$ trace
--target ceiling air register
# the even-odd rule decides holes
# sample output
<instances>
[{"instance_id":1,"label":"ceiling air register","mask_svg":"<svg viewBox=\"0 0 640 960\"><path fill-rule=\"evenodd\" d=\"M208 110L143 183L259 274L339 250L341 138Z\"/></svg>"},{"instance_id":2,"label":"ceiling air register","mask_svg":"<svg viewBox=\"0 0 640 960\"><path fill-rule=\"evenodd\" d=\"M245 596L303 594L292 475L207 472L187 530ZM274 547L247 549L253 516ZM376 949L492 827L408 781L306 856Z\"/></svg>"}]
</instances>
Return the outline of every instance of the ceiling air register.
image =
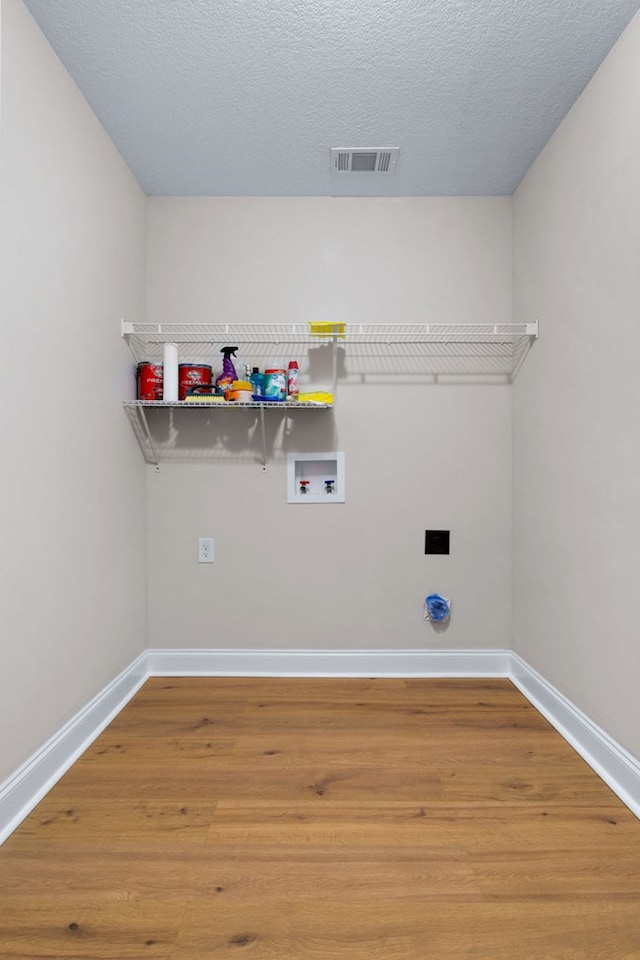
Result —
<instances>
[{"instance_id":1,"label":"ceiling air register","mask_svg":"<svg viewBox=\"0 0 640 960\"><path fill-rule=\"evenodd\" d=\"M334 174L368 173L387 174L394 173L400 148L331 148L331 169Z\"/></svg>"}]
</instances>

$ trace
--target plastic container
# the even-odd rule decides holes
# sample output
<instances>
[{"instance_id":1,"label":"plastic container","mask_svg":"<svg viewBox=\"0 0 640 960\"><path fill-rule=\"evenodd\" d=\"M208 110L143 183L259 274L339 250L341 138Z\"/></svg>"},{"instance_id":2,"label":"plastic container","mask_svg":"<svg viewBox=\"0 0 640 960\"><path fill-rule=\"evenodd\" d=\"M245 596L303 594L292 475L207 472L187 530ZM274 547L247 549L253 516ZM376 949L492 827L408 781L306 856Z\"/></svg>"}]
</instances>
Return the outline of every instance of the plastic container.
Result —
<instances>
[{"instance_id":1,"label":"plastic container","mask_svg":"<svg viewBox=\"0 0 640 960\"><path fill-rule=\"evenodd\" d=\"M231 388L225 392L225 400L232 402L252 402L252 387L250 381L236 380L231 383Z\"/></svg>"},{"instance_id":2,"label":"plastic container","mask_svg":"<svg viewBox=\"0 0 640 960\"><path fill-rule=\"evenodd\" d=\"M236 370L232 359L236 354L238 346L225 346L220 351L223 355L223 366L222 373L218 375L215 381L215 385L220 392L224 394L230 389L233 382L238 379Z\"/></svg>"},{"instance_id":3,"label":"plastic container","mask_svg":"<svg viewBox=\"0 0 640 960\"><path fill-rule=\"evenodd\" d=\"M299 389L299 370L297 361L293 360L289 362L287 376L287 399L295 401L298 399Z\"/></svg>"},{"instance_id":4,"label":"plastic container","mask_svg":"<svg viewBox=\"0 0 640 960\"><path fill-rule=\"evenodd\" d=\"M282 369L271 368L266 370L264 376L263 396L267 399L279 401L284 401L286 398L286 371Z\"/></svg>"},{"instance_id":5,"label":"plastic container","mask_svg":"<svg viewBox=\"0 0 640 960\"><path fill-rule=\"evenodd\" d=\"M258 367L253 367L253 369L249 379L251 383L253 392L254 395L260 397L263 395L264 385L264 375L260 372Z\"/></svg>"},{"instance_id":6,"label":"plastic container","mask_svg":"<svg viewBox=\"0 0 640 960\"><path fill-rule=\"evenodd\" d=\"M308 323L310 336L330 337L333 336L340 338L344 338L346 325L344 322L318 321L312 321Z\"/></svg>"}]
</instances>

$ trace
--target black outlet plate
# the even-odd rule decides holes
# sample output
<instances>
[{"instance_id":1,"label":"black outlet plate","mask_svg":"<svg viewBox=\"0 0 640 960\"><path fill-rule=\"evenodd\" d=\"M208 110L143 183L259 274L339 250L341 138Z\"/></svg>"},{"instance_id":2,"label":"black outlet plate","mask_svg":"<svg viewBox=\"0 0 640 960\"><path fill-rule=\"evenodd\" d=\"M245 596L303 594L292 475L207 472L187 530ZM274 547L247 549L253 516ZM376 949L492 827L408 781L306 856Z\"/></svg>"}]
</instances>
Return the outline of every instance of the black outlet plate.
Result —
<instances>
[{"instance_id":1,"label":"black outlet plate","mask_svg":"<svg viewBox=\"0 0 640 960\"><path fill-rule=\"evenodd\" d=\"M448 555L450 552L450 530L425 530L425 554L433 554Z\"/></svg>"}]
</instances>

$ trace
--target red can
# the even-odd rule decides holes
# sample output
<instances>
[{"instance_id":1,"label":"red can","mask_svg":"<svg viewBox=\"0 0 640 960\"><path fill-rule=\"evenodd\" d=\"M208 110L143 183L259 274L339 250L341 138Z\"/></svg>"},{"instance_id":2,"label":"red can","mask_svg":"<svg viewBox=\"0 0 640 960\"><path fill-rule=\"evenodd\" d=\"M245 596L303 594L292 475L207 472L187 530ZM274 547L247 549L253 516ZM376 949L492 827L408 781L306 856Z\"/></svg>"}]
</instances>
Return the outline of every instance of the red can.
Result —
<instances>
[{"instance_id":1,"label":"red can","mask_svg":"<svg viewBox=\"0 0 640 960\"><path fill-rule=\"evenodd\" d=\"M208 365L188 363L184 363L178 365L178 374L179 386L178 399L181 401L185 399L188 390L195 387L212 384L212 367Z\"/></svg>"},{"instance_id":2,"label":"red can","mask_svg":"<svg viewBox=\"0 0 640 960\"><path fill-rule=\"evenodd\" d=\"M153 364L149 362L140 362L137 367L136 375L137 391L137 399L155 401L163 399L163 364Z\"/></svg>"}]
</instances>

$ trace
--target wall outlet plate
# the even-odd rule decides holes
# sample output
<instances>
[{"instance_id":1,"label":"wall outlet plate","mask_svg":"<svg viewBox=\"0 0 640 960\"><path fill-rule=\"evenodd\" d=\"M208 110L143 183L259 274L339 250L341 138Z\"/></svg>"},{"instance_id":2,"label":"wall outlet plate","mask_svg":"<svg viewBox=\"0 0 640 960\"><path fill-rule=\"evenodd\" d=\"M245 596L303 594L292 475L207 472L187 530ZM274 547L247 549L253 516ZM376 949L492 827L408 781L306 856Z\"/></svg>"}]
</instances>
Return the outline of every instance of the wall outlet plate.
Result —
<instances>
[{"instance_id":1,"label":"wall outlet plate","mask_svg":"<svg viewBox=\"0 0 640 960\"><path fill-rule=\"evenodd\" d=\"M213 538L198 538L198 563L214 563L214 542Z\"/></svg>"}]
</instances>

